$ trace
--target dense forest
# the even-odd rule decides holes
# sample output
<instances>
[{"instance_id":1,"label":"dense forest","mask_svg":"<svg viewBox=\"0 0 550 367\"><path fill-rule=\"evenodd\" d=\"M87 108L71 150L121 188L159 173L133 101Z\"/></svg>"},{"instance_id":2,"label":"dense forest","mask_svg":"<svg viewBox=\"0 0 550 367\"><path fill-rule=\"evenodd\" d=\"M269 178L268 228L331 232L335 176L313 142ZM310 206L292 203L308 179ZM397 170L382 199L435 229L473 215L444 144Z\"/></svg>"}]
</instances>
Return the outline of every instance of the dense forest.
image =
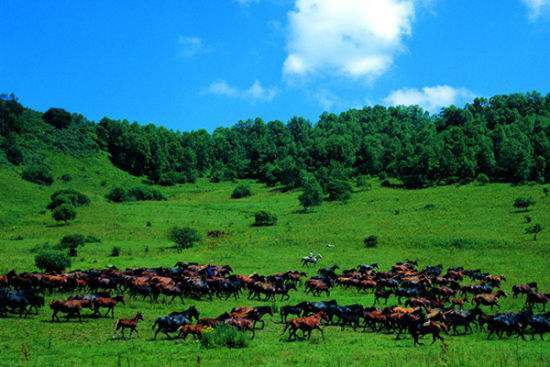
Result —
<instances>
[{"instance_id":1,"label":"dense forest","mask_svg":"<svg viewBox=\"0 0 550 367\"><path fill-rule=\"evenodd\" d=\"M375 175L385 179L389 177L411 189L433 185L470 182L474 180L517 183L531 181L548 182L550 175L550 96L532 92L525 94L498 95L489 99L479 98L461 108L450 106L441 110L439 114L431 115L418 106L399 107L370 106L360 109L352 109L340 114L323 113L316 124L301 117L294 117L286 124L280 121L265 122L259 118L239 122L231 127L220 127L210 133L205 130L178 132L150 124L146 125L104 118L98 123L88 121L84 116L53 108L42 114L23 107L14 95L3 95L0 99L0 130L2 151L0 163L29 166L48 166L44 151L52 149L75 155L95 154L102 150L107 151L115 165L137 176L146 176L150 182L168 185L193 181L203 175L214 181L250 178L289 189L301 186L306 176L315 175L323 186L331 176L343 180L362 175Z\"/></svg>"}]
</instances>

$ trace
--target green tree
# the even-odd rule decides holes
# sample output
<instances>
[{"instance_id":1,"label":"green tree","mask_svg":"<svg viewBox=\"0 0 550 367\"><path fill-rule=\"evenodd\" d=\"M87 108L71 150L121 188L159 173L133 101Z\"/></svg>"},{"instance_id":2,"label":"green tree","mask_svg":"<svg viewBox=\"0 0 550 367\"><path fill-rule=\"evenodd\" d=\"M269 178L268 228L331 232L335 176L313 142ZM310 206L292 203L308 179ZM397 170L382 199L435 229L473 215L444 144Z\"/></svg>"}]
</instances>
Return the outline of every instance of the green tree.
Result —
<instances>
[{"instance_id":1,"label":"green tree","mask_svg":"<svg viewBox=\"0 0 550 367\"><path fill-rule=\"evenodd\" d=\"M231 195L231 198L236 199L238 199L251 196L252 192L249 186L247 185L238 185L233 191Z\"/></svg>"},{"instance_id":2,"label":"green tree","mask_svg":"<svg viewBox=\"0 0 550 367\"><path fill-rule=\"evenodd\" d=\"M277 219L276 215L270 212L263 210L262 210L255 213L255 221L254 226L272 226L276 224L277 223Z\"/></svg>"},{"instance_id":3,"label":"green tree","mask_svg":"<svg viewBox=\"0 0 550 367\"><path fill-rule=\"evenodd\" d=\"M53 176L50 168L43 164L31 164L23 169L21 177L26 180L30 182L36 183L42 185L51 185L53 182Z\"/></svg>"},{"instance_id":4,"label":"green tree","mask_svg":"<svg viewBox=\"0 0 550 367\"><path fill-rule=\"evenodd\" d=\"M178 250L184 249L192 247L194 243L200 241L201 237L198 232L194 229L189 227L174 227L169 230L168 235L169 239L176 243L176 246Z\"/></svg>"},{"instance_id":5,"label":"green tree","mask_svg":"<svg viewBox=\"0 0 550 367\"><path fill-rule=\"evenodd\" d=\"M323 192L321 186L317 180L314 176L310 176L304 180L303 189L302 193L298 198L300 203L306 211L312 207L321 205L323 198Z\"/></svg>"},{"instance_id":6,"label":"green tree","mask_svg":"<svg viewBox=\"0 0 550 367\"><path fill-rule=\"evenodd\" d=\"M76 211L75 207L69 204L63 204L55 208L52 212L52 218L57 221L59 222L63 221L66 225L70 220L74 220L76 217Z\"/></svg>"},{"instance_id":7,"label":"green tree","mask_svg":"<svg viewBox=\"0 0 550 367\"><path fill-rule=\"evenodd\" d=\"M533 240L536 241L537 239L537 235L543 231L543 226L540 224L535 224L532 226L527 228L525 232L527 233L525 234L533 234Z\"/></svg>"},{"instance_id":8,"label":"green tree","mask_svg":"<svg viewBox=\"0 0 550 367\"><path fill-rule=\"evenodd\" d=\"M63 109L57 108L50 108L43 114L42 118L49 124L59 129L63 129L68 127L71 122L72 118L71 114Z\"/></svg>"},{"instance_id":9,"label":"green tree","mask_svg":"<svg viewBox=\"0 0 550 367\"><path fill-rule=\"evenodd\" d=\"M524 210L522 211L527 212L529 207L535 204L535 202L532 198L528 197L518 197L520 198L516 198L513 204L514 207L519 210Z\"/></svg>"},{"instance_id":10,"label":"green tree","mask_svg":"<svg viewBox=\"0 0 550 367\"><path fill-rule=\"evenodd\" d=\"M65 254L61 252L57 251L45 251L40 253L35 256L35 266L42 271L48 273L61 273L67 268L71 266L71 262L69 257Z\"/></svg>"}]
</instances>

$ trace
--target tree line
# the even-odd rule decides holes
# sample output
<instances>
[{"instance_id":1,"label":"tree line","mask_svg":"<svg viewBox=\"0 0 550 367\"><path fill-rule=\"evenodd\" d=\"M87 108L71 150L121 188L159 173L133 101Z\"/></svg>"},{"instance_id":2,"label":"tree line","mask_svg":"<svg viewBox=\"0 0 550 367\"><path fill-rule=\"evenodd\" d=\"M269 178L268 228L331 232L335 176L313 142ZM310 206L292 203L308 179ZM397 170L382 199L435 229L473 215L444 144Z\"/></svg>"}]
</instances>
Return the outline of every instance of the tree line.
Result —
<instances>
[{"instance_id":1,"label":"tree line","mask_svg":"<svg viewBox=\"0 0 550 367\"><path fill-rule=\"evenodd\" d=\"M550 129L550 94L544 96L536 91L476 99L462 108L451 105L432 115L417 106L368 106L361 109L351 109L339 114L323 113L315 124L302 117L295 117L286 123L277 120L266 122L259 118L241 121L230 127L220 127L210 133L205 130L186 132L174 131L161 127L105 118L95 125L80 115L52 108L41 116L41 123L48 126L52 141L65 148L78 149L77 142L86 143L85 152L102 149L108 151L114 164L134 175L147 177L151 182L167 185L194 181L197 177L206 176L215 182L243 178L257 179L269 185L281 185L286 189L301 187L315 177L325 190L337 180L344 181L354 176L368 175L395 179L410 189L441 184L466 183L478 179L485 182L509 182L516 183L529 181L548 182L550 175L549 133ZM3 137L2 146L8 159L16 164L25 160L17 154L18 145L26 139L24 128L31 116L36 129L38 118L20 105L15 97L5 96L0 99L0 132ZM60 144L59 136L71 143Z\"/></svg>"}]
</instances>

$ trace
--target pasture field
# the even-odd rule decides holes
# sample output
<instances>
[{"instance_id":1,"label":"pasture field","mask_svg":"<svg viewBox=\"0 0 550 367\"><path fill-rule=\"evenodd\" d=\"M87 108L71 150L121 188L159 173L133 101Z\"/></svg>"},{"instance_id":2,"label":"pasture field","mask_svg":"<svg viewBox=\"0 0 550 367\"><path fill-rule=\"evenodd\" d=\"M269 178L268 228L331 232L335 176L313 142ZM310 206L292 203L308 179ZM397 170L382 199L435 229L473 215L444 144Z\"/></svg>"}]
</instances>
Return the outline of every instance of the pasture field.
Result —
<instances>
[{"instance_id":1,"label":"pasture field","mask_svg":"<svg viewBox=\"0 0 550 367\"><path fill-rule=\"evenodd\" d=\"M513 284L537 280L542 291L550 292L550 200L539 185L514 186L507 184L448 186L419 190L383 189L375 179L370 189L355 192L347 204L327 202L310 213L303 214L297 200L299 192L283 193L250 181L254 196L232 201L229 196L236 183L212 184L201 178L197 183L162 189L170 198L164 202L108 203L103 196L112 185L139 183L139 179L113 168L105 156L81 159L53 155L56 177L68 172L74 177L70 183L55 182L51 187L41 187L21 180L16 171L0 167L0 273L35 270L32 249L41 243L57 243L64 234L78 233L97 236L103 242L83 245L71 269L102 268L110 264L120 267L173 266L178 260L231 265L235 272L267 274L301 268L299 259L312 251L323 254L321 266L336 264L345 269L363 263L378 262L383 270L403 259L418 259L421 267L431 264L477 268L508 277L503 287L508 292ZM0 365L59 366L137 366L141 365L198 366L367 366L550 366L550 341L524 341L519 338L486 340L486 332L464 336L445 336L445 344L437 343L414 348L411 339L394 340L394 335L341 331L339 327L325 327L325 340L317 334L309 341L288 342L280 340L282 328L278 315L266 318L266 325L244 349L204 349L196 341L152 340L151 324L157 317L195 304L203 316L215 316L236 306L262 304L242 296L237 300L194 301L152 304L133 299L116 308L116 316L129 317L141 310L146 320L139 325L139 336L129 340L113 339L113 319L84 318L84 322L50 322L50 310L46 306L38 314L22 320L14 316L0 319ZM46 208L51 193L65 187L74 188L90 196L91 205L78 209L77 219L66 226L55 224ZM203 240L192 248L178 253L167 238L167 230L174 225L190 225L203 234ZM336 287L330 296L342 304L353 303L372 304L373 296ZM276 227L252 228L254 212L261 209L271 210L280 218ZM535 241L525 233L525 214L548 229ZM516 213L512 207L513 200L520 196L531 196L537 201L528 213ZM275 306L307 300L322 300L328 298L305 295L301 285L288 302L276 301ZM502 299L502 309L517 311L523 306L523 299ZM379 236L379 247L366 249L362 239L372 234ZM213 240L205 235L208 230L221 230L228 234ZM113 246L121 247L121 257L108 257ZM47 300L66 298L66 294L47 295ZM310 268L307 272L310 277L317 270Z\"/></svg>"}]
</instances>

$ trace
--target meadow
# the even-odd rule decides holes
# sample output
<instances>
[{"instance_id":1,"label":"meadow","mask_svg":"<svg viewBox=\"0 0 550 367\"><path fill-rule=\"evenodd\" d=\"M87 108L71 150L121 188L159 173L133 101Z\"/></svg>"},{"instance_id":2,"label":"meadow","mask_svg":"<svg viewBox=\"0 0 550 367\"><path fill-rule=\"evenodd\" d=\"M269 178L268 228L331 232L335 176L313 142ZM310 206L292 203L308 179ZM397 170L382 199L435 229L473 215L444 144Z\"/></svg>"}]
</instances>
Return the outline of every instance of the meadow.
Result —
<instances>
[{"instance_id":1,"label":"meadow","mask_svg":"<svg viewBox=\"0 0 550 367\"><path fill-rule=\"evenodd\" d=\"M80 247L71 269L103 268L111 264L120 268L144 266L173 266L178 260L231 265L235 272L267 274L294 269L302 270L299 260L311 251L323 254L320 266L338 264L343 269L378 261L382 270L404 259L418 259L420 265L463 266L506 275L505 291L515 284L536 280L544 293L550 290L549 233L542 232L536 242L526 233L524 215L550 229L550 199L543 194L542 185L476 184L443 186L417 190L383 188L375 178L370 181L370 189L356 188L349 203L327 202L307 214L302 211L297 199L299 191L284 192L248 180L254 195L238 200L229 199L236 182L211 183L203 178L194 183L162 188L169 200L161 202L108 203L103 196L112 185L141 183L139 179L113 167L105 154L79 159L60 154L51 156L55 177L67 172L74 178L66 184L58 180L51 186L43 187L21 180L16 168L0 168L0 274L13 270L35 272L33 248L44 243L57 243L64 234L79 233L98 237L102 241ZM141 310L146 318L139 328L140 335L129 340L113 339L113 320L87 318L82 322L50 322L50 310L46 306L38 314L22 320L17 317L0 318L0 365L24 365L135 366L139 365L264 366L314 365L319 366L478 366L550 366L550 345L548 341L523 341L517 338L486 340L486 333L477 332L466 336L445 336L445 343L414 347L411 339L394 340L394 335L342 331L337 327L326 327L324 340L316 333L310 341L288 342L280 339L282 328L278 315L267 319L265 330L260 330L245 349L204 349L196 341L152 340L151 326L156 317L194 305L206 316L215 316L236 306L262 304L242 296L237 300L198 301L186 299L185 303L157 304L133 300L116 309L116 316L128 317ZM74 188L89 196L92 204L78 209L77 218L68 225L55 224L46 208L51 193L62 188ZM167 238L167 232L174 224L195 227L204 238L192 248L178 253ZM352 303L373 304L373 295L335 288L330 297L343 304ZM255 212L261 209L272 211L280 218L276 227L251 227ZM512 206L514 198L528 195L537 202L527 213L517 213ZM277 301L274 306L321 298L305 295L301 285L288 302ZM501 302L503 310L520 310L524 300L508 297ZM363 239L369 235L378 235L380 244L375 248L364 248ZM206 232L219 229L227 234L220 238L207 238ZM109 257L113 245L122 248L120 257ZM65 298L66 295L52 294L46 300ZM317 269L310 268L307 275L312 276Z\"/></svg>"}]
</instances>

